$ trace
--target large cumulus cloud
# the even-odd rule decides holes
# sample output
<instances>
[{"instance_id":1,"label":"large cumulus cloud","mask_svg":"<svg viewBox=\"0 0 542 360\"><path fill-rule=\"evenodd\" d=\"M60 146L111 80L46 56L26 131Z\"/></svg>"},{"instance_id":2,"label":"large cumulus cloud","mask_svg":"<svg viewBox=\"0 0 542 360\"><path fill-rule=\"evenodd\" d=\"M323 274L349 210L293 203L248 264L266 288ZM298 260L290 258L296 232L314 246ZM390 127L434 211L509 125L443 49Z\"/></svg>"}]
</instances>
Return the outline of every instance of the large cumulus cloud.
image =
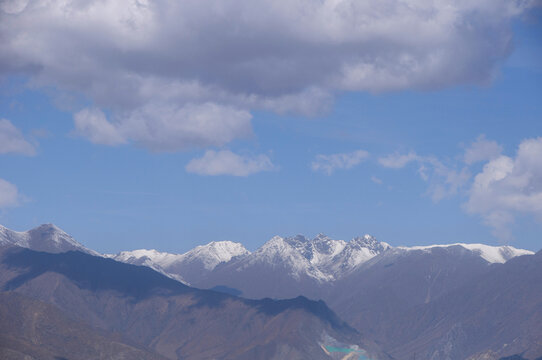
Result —
<instances>
[{"instance_id":1,"label":"large cumulus cloud","mask_svg":"<svg viewBox=\"0 0 542 360\"><path fill-rule=\"evenodd\" d=\"M542 222L542 137L523 140L519 146L515 158L503 155L495 158L484 165L483 171L476 175L469 193L469 198L465 206L466 210L470 213L482 216L486 224L492 227L494 234L499 237L505 239L511 238L510 226L517 215L528 214L534 216L537 220Z\"/></svg>"},{"instance_id":2,"label":"large cumulus cloud","mask_svg":"<svg viewBox=\"0 0 542 360\"><path fill-rule=\"evenodd\" d=\"M511 21L534 4L534 0L251 0L65 0L59 1L5 0L0 3L0 71L5 75L18 73L30 77L30 86L51 88L59 94L63 93L80 95L92 105L86 110L77 107L73 112L90 116L86 127L75 130L95 142L114 144L133 141L151 149L172 151L197 146L219 145L251 133L250 112L256 109L313 116L329 107L336 91L365 91L376 92L406 89L433 89L459 84L481 84L491 80L497 63L511 51ZM217 138L225 130L225 136ZM168 135L164 146L164 134Z\"/></svg>"}]
</instances>

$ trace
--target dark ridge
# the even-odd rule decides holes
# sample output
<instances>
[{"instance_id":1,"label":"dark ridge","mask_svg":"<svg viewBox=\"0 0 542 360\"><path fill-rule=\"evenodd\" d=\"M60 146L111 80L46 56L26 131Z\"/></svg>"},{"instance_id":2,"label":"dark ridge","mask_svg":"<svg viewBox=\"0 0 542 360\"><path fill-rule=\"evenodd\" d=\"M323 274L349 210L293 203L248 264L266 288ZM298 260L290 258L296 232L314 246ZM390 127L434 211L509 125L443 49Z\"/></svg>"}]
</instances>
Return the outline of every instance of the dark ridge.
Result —
<instances>
[{"instance_id":1,"label":"dark ridge","mask_svg":"<svg viewBox=\"0 0 542 360\"><path fill-rule=\"evenodd\" d=\"M267 315L274 316L282 312L292 309L300 309L306 311L311 314L330 324L335 330L344 330L356 333L358 332L337 316L322 300L317 301L311 300L303 296L299 296L293 299L277 300L266 298L259 300L244 300L249 304L253 305L261 312Z\"/></svg>"},{"instance_id":2,"label":"dark ridge","mask_svg":"<svg viewBox=\"0 0 542 360\"><path fill-rule=\"evenodd\" d=\"M237 289L221 285L217 285L209 289L209 290L227 294L230 295L239 297L240 296L244 293L243 292Z\"/></svg>"},{"instance_id":3,"label":"dark ridge","mask_svg":"<svg viewBox=\"0 0 542 360\"><path fill-rule=\"evenodd\" d=\"M203 290L192 288L165 276L147 267L127 264L77 251L71 251L63 253L48 253L35 251L25 248L13 247L4 252L2 263L9 268L25 271L5 284L3 291L16 289L25 283L47 272L53 272L63 275L80 288L93 291L108 290L116 291L124 296L131 297L138 301L156 295L174 295L190 293L196 299L196 303L190 307L198 307L220 308L225 300L232 299L232 295L212 290ZM251 300L240 298L235 298L269 316L274 316L285 311L295 309L303 310L329 324L335 329L357 333L353 328L343 321L322 301L314 301L300 296L294 299L276 300L268 298L260 300Z\"/></svg>"},{"instance_id":4,"label":"dark ridge","mask_svg":"<svg viewBox=\"0 0 542 360\"><path fill-rule=\"evenodd\" d=\"M178 294L185 293L191 289L187 286L167 277L147 267L125 264L110 259L94 256L77 251L72 251L57 254L41 252L20 248L7 250L2 262L10 268L25 269L24 273L11 280L5 285L4 290L12 290L46 272L56 272L68 278L81 288L93 291L106 290L114 290L138 300L157 294Z\"/></svg>"}]
</instances>

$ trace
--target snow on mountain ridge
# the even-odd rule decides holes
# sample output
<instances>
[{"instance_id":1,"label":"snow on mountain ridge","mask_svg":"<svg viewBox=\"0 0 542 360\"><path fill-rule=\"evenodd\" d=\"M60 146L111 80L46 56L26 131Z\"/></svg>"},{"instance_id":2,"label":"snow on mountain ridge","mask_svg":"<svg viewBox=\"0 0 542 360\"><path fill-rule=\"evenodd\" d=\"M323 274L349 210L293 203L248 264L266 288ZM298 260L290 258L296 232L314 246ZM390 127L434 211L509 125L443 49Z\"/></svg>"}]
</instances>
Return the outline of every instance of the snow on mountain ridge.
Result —
<instances>
[{"instance_id":1,"label":"snow on mountain ridge","mask_svg":"<svg viewBox=\"0 0 542 360\"><path fill-rule=\"evenodd\" d=\"M329 263L327 271L331 273L336 277L344 276L374 257L392 248L388 243L378 241L377 239L370 235L367 234L362 237L355 237L346 244L343 250L332 259Z\"/></svg>"},{"instance_id":2,"label":"snow on mountain ridge","mask_svg":"<svg viewBox=\"0 0 542 360\"><path fill-rule=\"evenodd\" d=\"M306 275L320 281L325 281L330 280L329 277L312 264L307 256L303 254L302 250L307 239L299 235L292 238L283 238L279 236L275 236L268 241L256 251L240 261L244 262L239 269L243 269L258 264L264 264L274 268L281 267L286 268L290 275L298 280L302 275Z\"/></svg>"},{"instance_id":3,"label":"snow on mountain ridge","mask_svg":"<svg viewBox=\"0 0 542 360\"><path fill-rule=\"evenodd\" d=\"M252 266L263 266L263 269L270 268L298 280L307 277L322 283L332 281L344 277L375 257L391 249L395 252L422 251L430 252L433 248L447 248L459 246L479 256L489 263L503 263L516 256L535 254L531 251L505 246L498 247L480 244L464 244L464 243L393 248L389 244L379 241L370 235L354 238L347 242L343 240L335 240L321 233L311 239L301 235L289 237L274 236L253 253L249 252L242 244L230 241L218 241L199 246L182 254L175 254L149 249L123 251L115 255L104 255L115 260L136 265L144 265L182 282L195 282L213 271L220 265L230 264L241 271ZM13 231L0 225L0 245L11 244L29 248L40 251L59 252L77 250L97 255L101 255L82 246L70 236L53 224L44 224L33 229L22 232Z\"/></svg>"},{"instance_id":4,"label":"snow on mountain ridge","mask_svg":"<svg viewBox=\"0 0 542 360\"><path fill-rule=\"evenodd\" d=\"M72 237L54 224L43 224L35 228L22 232L14 231L0 225L0 245L14 245L27 248L34 250L55 253L70 251L80 251L94 255L99 256L101 255L93 250L87 248L78 242Z\"/></svg>"},{"instance_id":5,"label":"snow on mountain ridge","mask_svg":"<svg viewBox=\"0 0 542 360\"><path fill-rule=\"evenodd\" d=\"M390 248L389 244L380 242L370 235L355 238L348 242L341 240L335 240L321 233L311 240L302 235L284 238L276 235L256 251L245 259L240 260L245 263L239 266L241 270L259 263L274 267L280 266L288 269L289 274L298 280L303 274L322 282L332 281L342 276L373 257Z\"/></svg>"},{"instance_id":6,"label":"snow on mountain ridge","mask_svg":"<svg viewBox=\"0 0 542 360\"><path fill-rule=\"evenodd\" d=\"M154 249L142 249L127 251L123 251L115 255L107 255L112 259L130 264L147 266L165 275L187 284L194 275L212 271L217 266L222 263L230 261L232 258L245 255L249 253L242 244L229 241L217 241L205 245L201 245L183 254L176 254L158 251Z\"/></svg>"},{"instance_id":7,"label":"snow on mountain ridge","mask_svg":"<svg viewBox=\"0 0 542 360\"><path fill-rule=\"evenodd\" d=\"M455 243L453 244L431 245L425 246L403 247L398 247L398 249L409 251L429 251L434 248L447 248L456 246L460 246L477 254L489 263L504 263L514 257L525 255L534 255L534 252L529 250L519 249L509 246L493 246L482 244L475 244Z\"/></svg>"},{"instance_id":8,"label":"snow on mountain ridge","mask_svg":"<svg viewBox=\"0 0 542 360\"><path fill-rule=\"evenodd\" d=\"M181 255L183 260L192 260L197 259L202 261L206 270L213 270L218 264L230 261L233 257L246 255L251 253L242 245L243 244L230 241L214 241L205 245L201 245Z\"/></svg>"},{"instance_id":9,"label":"snow on mountain ridge","mask_svg":"<svg viewBox=\"0 0 542 360\"><path fill-rule=\"evenodd\" d=\"M181 257L182 255L168 253L166 252L160 252L154 249L136 249L138 250L124 251L117 254L111 254L107 256L118 261L135 264L146 260L164 267L175 261Z\"/></svg>"}]
</instances>

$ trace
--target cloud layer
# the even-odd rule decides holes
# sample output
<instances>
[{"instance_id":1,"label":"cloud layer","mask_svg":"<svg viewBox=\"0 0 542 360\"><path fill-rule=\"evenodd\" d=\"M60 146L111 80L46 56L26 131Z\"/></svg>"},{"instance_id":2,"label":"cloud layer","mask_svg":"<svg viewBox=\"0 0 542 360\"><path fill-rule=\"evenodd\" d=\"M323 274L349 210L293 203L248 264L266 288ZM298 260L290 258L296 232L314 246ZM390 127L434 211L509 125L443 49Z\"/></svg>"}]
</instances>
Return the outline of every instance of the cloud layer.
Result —
<instances>
[{"instance_id":1,"label":"cloud layer","mask_svg":"<svg viewBox=\"0 0 542 360\"><path fill-rule=\"evenodd\" d=\"M216 151L208 150L201 158L197 158L190 161L185 168L187 172L202 175L216 176L219 175L246 176L264 171L271 171L275 169L269 157L265 155L260 155L252 157L239 155L227 150Z\"/></svg>"},{"instance_id":2,"label":"cloud layer","mask_svg":"<svg viewBox=\"0 0 542 360\"><path fill-rule=\"evenodd\" d=\"M60 100L65 94L81 96L93 106L86 110L68 103L75 114L76 132L97 143L115 145L125 142L133 142L156 151L172 151L227 143L250 132L250 111L269 110L280 114L291 112L311 116L331 106L336 91L367 91L376 92L406 89L433 89L459 84L478 84L490 81L496 65L511 49L510 21L526 11L535 1L505 0L447 0L431 1L409 0L217 0L204 1L174 0L74 0L58 1L6 0L0 5L0 70L4 75L21 74L30 77L30 86L54 88Z\"/></svg>"}]
</instances>

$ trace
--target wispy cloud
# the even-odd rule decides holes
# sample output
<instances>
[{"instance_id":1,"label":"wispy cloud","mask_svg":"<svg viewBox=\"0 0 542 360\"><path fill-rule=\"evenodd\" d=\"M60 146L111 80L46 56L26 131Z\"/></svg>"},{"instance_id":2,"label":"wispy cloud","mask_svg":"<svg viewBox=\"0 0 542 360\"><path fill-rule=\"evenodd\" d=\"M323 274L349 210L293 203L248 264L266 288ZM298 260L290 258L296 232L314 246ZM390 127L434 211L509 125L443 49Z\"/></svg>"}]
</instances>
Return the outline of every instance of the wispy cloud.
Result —
<instances>
[{"instance_id":1,"label":"wispy cloud","mask_svg":"<svg viewBox=\"0 0 542 360\"><path fill-rule=\"evenodd\" d=\"M384 156L378 159L379 164L386 168L396 169L401 169L414 162L418 167L417 172L421 179L428 183L428 188L427 193L434 202L438 202L446 198L454 195L469 181L471 174L467 168L458 169L454 166L448 166L444 164L434 156L421 156L412 151L406 154L395 153Z\"/></svg>"},{"instance_id":2,"label":"wispy cloud","mask_svg":"<svg viewBox=\"0 0 542 360\"><path fill-rule=\"evenodd\" d=\"M271 159L267 155L247 156L238 155L228 150L223 150L219 151L207 150L202 158L197 158L190 161L185 168L187 172L202 175L215 176L219 175L246 176L265 171L271 171L276 168L272 163Z\"/></svg>"},{"instance_id":3,"label":"wispy cloud","mask_svg":"<svg viewBox=\"0 0 542 360\"><path fill-rule=\"evenodd\" d=\"M509 240L513 238L510 227L518 215L531 215L538 221L542 221L542 137L527 139L520 143L515 157L501 155L503 147L496 142L487 139L482 134L466 149L460 161L446 165L434 156L420 156L413 152L406 154L393 154L379 158L379 163L385 167L399 169L413 162L417 164L419 177L428 183L428 188L427 192L435 202L459 194L465 195L468 199L463 207L468 214L481 216L485 224L491 227L493 235L503 240ZM472 165L481 162L485 162L482 171L473 175Z\"/></svg>"},{"instance_id":4,"label":"wispy cloud","mask_svg":"<svg viewBox=\"0 0 542 360\"><path fill-rule=\"evenodd\" d=\"M402 154L396 153L387 155L379 158L378 161L384 167L397 169L405 167L409 163L416 161L420 159L416 153L412 152L406 154Z\"/></svg>"},{"instance_id":5,"label":"wispy cloud","mask_svg":"<svg viewBox=\"0 0 542 360\"><path fill-rule=\"evenodd\" d=\"M34 146L28 141L24 137L20 130L13 125L9 120L5 119L0 119L0 154L5 154L9 153L20 154L30 156L35 155L36 151Z\"/></svg>"},{"instance_id":6,"label":"wispy cloud","mask_svg":"<svg viewBox=\"0 0 542 360\"><path fill-rule=\"evenodd\" d=\"M0 209L10 207L18 206L20 203L21 197L19 193L18 188L13 184L3 179L0 179Z\"/></svg>"},{"instance_id":7,"label":"wispy cloud","mask_svg":"<svg viewBox=\"0 0 542 360\"><path fill-rule=\"evenodd\" d=\"M495 141L491 141L486 139L485 135L480 135L475 141L471 143L469 147L466 148L464 156L464 162L469 165L479 162L491 160L499 156L503 152L503 147Z\"/></svg>"},{"instance_id":8,"label":"wispy cloud","mask_svg":"<svg viewBox=\"0 0 542 360\"><path fill-rule=\"evenodd\" d=\"M340 169L350 169L357 165L369 157L369 153L364 150L358 150L353 152L348 153L344 153L325 155L320 154L316 156L314 160L311 164L311 170L318 172L322 172L330 176L335 170Z\"/></svg>"}]
</instances>

